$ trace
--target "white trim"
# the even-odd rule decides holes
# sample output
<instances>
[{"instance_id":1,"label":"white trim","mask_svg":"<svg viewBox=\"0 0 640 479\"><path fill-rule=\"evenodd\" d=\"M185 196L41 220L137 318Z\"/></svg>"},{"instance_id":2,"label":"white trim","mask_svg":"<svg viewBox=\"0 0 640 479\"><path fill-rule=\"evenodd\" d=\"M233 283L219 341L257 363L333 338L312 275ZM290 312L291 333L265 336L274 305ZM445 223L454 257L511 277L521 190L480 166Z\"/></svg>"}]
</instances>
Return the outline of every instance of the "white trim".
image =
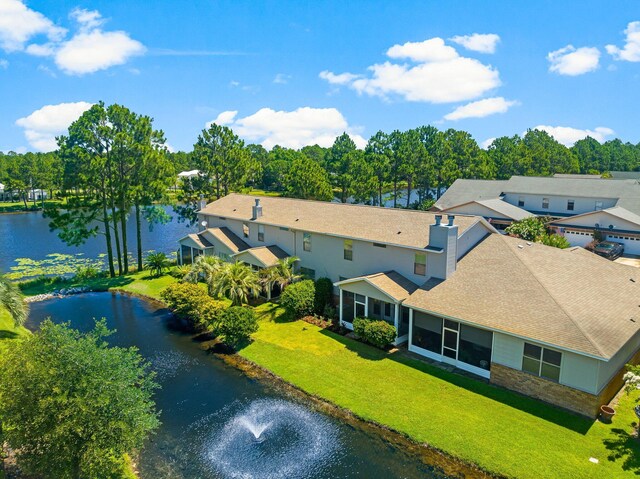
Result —
<instances>
[{"instance_id":1,"label":"white trim","mask_svg":"<svg viewBox=\"0 0 640 479\"><path fill-rule=\"evenodd\" d=\"M445 364L449 364L459 369L470 372L478 376L490 379L490 371L470 365L461 361L452 359L440 354L434 353L409 343L408 346L408 350L415 353Z\"/></svg>"}]
</instances>

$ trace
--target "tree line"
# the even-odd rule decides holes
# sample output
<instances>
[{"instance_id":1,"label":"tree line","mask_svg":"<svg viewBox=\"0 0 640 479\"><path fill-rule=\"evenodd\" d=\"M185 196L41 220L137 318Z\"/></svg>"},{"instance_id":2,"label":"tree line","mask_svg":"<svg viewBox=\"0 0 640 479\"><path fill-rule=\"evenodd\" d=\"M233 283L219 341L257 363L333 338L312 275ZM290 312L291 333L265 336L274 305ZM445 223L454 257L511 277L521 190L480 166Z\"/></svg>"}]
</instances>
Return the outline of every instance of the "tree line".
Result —
<instances>
[{"instance_id":1,"label":"tree line","mask_svg":"<svg viewBox=\"0 0 640 479\"><path fill-rule=\"evenodd\" d=\"M498 137L484 150L467 131L423 126L405 131L376 132L360 150L346 132L337 137L331 147L306 146L298 150L277 146L268 151L260 145L246 144L229 127L212 124L201 131L190 152L168 152L163 131L154 129L152 119L116 104L107 107L101 102L89 109L69 127L68 134L57 138L58 150L51 153L0 154L0 182L23 201L26 209L29 189L43 189L66 199L65 203L48 205L43 213L51 220L50 226L69 245L79 245L95 235L104 235L110 274L126 274L129 270L129 255L132 250L126 226L131 216L136 220L137 265L142 265L141 224L144 216L152 223L169 220L164 210L153 205L174 203L179 218L193 224L201 201L210 201L234 191L261 190L289 197L327 201L335 199L381 205L388 196L394 207L427 209L457 178L508 179L513 175L546 176L561 173L601 174L610 171L640 171L640 144L626 143L616 139L601 143L590 137L580 140L568 149L545 131L529 129L523 136ZM177 172L197 169L200 174L177 182ZM175 198L169 196L170 189L177 186Z\"/></svg>"}]
</instances>

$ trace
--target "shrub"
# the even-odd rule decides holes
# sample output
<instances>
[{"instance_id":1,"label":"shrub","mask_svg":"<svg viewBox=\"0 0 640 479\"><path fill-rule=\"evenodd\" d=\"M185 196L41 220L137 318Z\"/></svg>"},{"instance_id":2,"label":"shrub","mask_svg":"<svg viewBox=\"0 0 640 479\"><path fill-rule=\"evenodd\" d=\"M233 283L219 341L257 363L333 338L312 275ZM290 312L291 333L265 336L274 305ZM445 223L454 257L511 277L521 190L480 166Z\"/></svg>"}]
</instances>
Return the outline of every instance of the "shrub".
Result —
<instances>
[{"instance_id":1,"label":"shrub","mask_svg":"<svg viewBox=\"0 0 640 479\"><path fill-rule=\"evenodd\" d=\"M221 313L225 306L225 303L213 299L201 288L197 285L189 283L176 283L169 286L161 292L161 298L174 313L178 318L188 321L193 327L205 327L211 329L215 328L217 322L219 321Z\"/></svg>"},{"instance_id":2,"label":"shrub","mask_svg":"<svg viewBox=\"0 0 640 479\"><path fill-rule=\"evenodd\" d=\"M540 237L546 235L547 229L544 221L537 217L530 217L513 223L505 229L506 233L513 236L519 237L526 241L535 241Z\"/></svg>"},{"instance_id":3,"label":"shrub","mask_svg":"<svg viewBox=\"0 0 640 479\"><path fill-rule=\"evenodd\" d=\"M333 304L333 282L328 278L324 277L318 279L315 283L315 296L314 301L315 313L323 315L327 305L332 306Z\"/></svg>"},{"instance_id":4,"label":"shrub","mask_svg":"<svg viewBox=\"0 0 640 479\"><path fill-rule=\"evenodd\" d=\"M173 277L180 279L182 279L191 272L191 266L189 265L178 265L171 269L170 274Z\"/></svg>"},{"instance_id":5,"label":"shrub","mask_svg":"<svg viewBox=\"0 0 640 479\"><path fill-rule=\"evenodd\" d=\"M258 323L253 309L239 306L232 306L223 311L220 316L220 320L216 328L216 331L226 345L235 349L240 345L246 342L250 339L250 335L258 330Z\"/></svg>"},{"instance_id":6,"label":"shrub","mask_svg":"<svg viewBox=\"0 0 640 479\"><path fill-rule=\"evenodd\" d=\"M382 349L392 343L396 337L396 331L395 327L385 321L366 318L356 318L353 323L354 333L365 342Z\"/></svg>"},{"instance_id":7,"label":"shrub","mask_svg":"<svg viewBox=\"0 0 640 479\"><path fill-rule=\"evenodd\" d=\"M147 255L146 260L144 267L149 270L155 276L161 276L165 270L171 267L171 263L165 253L159 252L152 252Z\"/></svg>"},{"instance_id":8,"label":"shrub","mask_svg":"<svg viewBox=\"0 0 640 479\"><path fill-rule=\"evenodd\" d=\"M96 278L101 275L101 271L97 268L92 266L79 266L76 271L75 279L83 281L90 279Z\"/></svg>"},{"instance_id":9,"label":"shrub","mask_svg":"<svg viewBox=\"0 0 640 479\"><path fill-rule=\"evenodd\" d=\"M297 319L312 314L314 310L315 290L315 286L313 280L305 280L289 285L284 291L281 296L280 304L292 315Z\"/></svg>"},{"instance_id":10,"label":"shrub","mask_svg":"<svg viewBox=\"0 0 640 479\"><path fill-rule=\"evenodd\" d=\"M562 249L568 248L571 246L568 240L564 237L560 235L556 234L551 234L549 235L545 235L540 238L540 242L545 245L554 247Z\"/></svg>"}]
</instances>

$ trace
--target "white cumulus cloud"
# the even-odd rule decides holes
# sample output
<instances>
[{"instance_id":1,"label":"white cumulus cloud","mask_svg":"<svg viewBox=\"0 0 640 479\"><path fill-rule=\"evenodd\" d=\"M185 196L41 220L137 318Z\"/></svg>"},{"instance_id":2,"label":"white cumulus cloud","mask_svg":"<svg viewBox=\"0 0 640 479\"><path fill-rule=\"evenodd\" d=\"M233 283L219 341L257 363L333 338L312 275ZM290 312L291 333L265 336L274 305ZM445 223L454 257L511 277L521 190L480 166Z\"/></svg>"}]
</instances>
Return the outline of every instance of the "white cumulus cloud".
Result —
<instances>
[{"instance_id":1,"label":"white cumulus cloud","mask_svg":"<svg viewBox=\"0 0 640 479\"><path fill-rule=\"evenodd\" d=\"M495 140L497 138L493 137L490 137L483 141L480 145L481 148L486 150L487 149L488 149Z\"/></svg>"},{"instance_id":2,"label":"white cumulus cloud","mask_svg":"<svg viewBox=\"0 0 640 479\"><path fill-rule=\"evenodd\" d=\"M370 66L368 76L349 73L336 74L329 71L320 72L320 77L332 84L348 86L360 94L388 98L392 96L398 96L408 101L418 102L443 103L472 100L501 85L499 72L490 65L486 65L475 59L460 56L454 48L445 44L441 38L436 37L422 42L410 42L400 45L395 45L388 49L387 56L394 59L408 59L415 63L395 63L388 61Z\"/></svg>"},{"instance_id":3,"label":"white cumulus cloud","mask_svg":"<svg viewBox=\"0 0 640 479\"><path fill-rule=\"evenodd\" d=\"M579 129L571 127L559 126L538 125L534 129L546 131L558 141L568 147L572 146L577 141L585 138L588 136L596 140L601 143L607 140L605 139L614 134L614 130L606 127L597 127L592 130L586 129Z\"/></svg>"},{"instance_id":4,"label":"white cumulus cloud","mask_svg":"<svg viewBox=\"0 0 640 479\"><path fill-rule=\"evenodd\" d=\"M633 21L635 22L630 22L624 32L626 35L626 41L624 46L620 48L615 45L607 45L606 49L609 54L613 56L615 60L634 62L640 62L640 21Z\"/></svg>"},{"instance_id":5,"label":"white cumulus cloud","mask_svg":"<svg viewBox=\"0 0 640 479\"><path fill-rule=\"evenodd\" d=\"M547 57L550 63L549 71L563 75L574 76L581 75L595 70L599 67L600 52L598 48L592 47L587 47L575 48L572 44L549 53Z\"/></svg>"},{"instance_id":6,"label":"white cumulus cloud","mask_svg":"<svg viewBox=\"0 0 640 479\"><path fill-rule=\"evenodd\" d=\"M516 101L507 100L502 97L493 97L469 103L458 107L450 113L444 116L444 120L458 120L468 118L482 118L494 114L507 112L510 107L516 105Z\"/></svg>"},{"instance_id":7,"label":"white cumulus cloud","mask_svg":"<svg viewBox=\"0 0 640 479\"><path fill-rule=\"evenodd\" d=\"M91 107L91 103L80 101L82 102L63 103L52 105L47 105L35 111L27 116L17 120L16 124L24 129L25 136L30 145L37 150L45 152L56 150L57 148L55 137L66 132L69 126Z\"/></svg>"},{"instance_id":8,"label":"white cumulus cloud","mask_svg":"<svg viewBox=\"0 0 640 479\"><path fill-rule=\"evenodd\" d=\"M495 53L496 47L500 40L499 34L482 34L474 33L470 35L458 36L453 36L450 40L462 46L468 50L491 54Z\"/></svg>"},{"instance_id":9,"label":"white cumulus cloud","mask_svg":"<svg viewBox=\"0 0 640 479\"><path fill-rule=\"evenodd\" d=\"M37 35L44 35L50 40L60 40L66 33L65 29L57 26L45 16L29 8L20 0L0 0L0 48L8 52L19 51L23 49L26 42Z\"/></svg>"},{"instance_id":10,"label":"white cumulus cloud","mask_svg":"<svg viewBox=\"0 0 640 479\"><path fill-rule=\"evenodd\" d=\"M214 122L220 124L225 124L233 129L235 133L250 142L258 142L268 149L278 145L284 147L299 149L305 146L317 144L324 147L331 146L337 137L344 132L348 133L359 148L364 148L366 140L357 133L358 129L350 126L340 111L334 108L322 108L302 107L292 111L278 111L268 108L263 108L251 115L237 119L237 111L221 112Z\"/></svg>"}]
</instances>

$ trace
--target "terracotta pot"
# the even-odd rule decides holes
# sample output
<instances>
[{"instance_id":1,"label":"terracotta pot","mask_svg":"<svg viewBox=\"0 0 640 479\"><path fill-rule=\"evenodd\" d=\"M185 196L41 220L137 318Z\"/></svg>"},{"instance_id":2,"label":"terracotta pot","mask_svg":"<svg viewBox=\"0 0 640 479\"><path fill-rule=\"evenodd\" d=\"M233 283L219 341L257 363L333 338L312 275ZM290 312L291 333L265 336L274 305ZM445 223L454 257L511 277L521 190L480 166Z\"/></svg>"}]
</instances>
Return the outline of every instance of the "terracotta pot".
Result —
<instances>
[{"instance_id":1,"label":"terracotta pot","mask_svg":"<svg viewBox=\"0 0 640 479\"><path fill-rule=\"evenodd\" d=\"M615 414L615 410L611 407L607 405L602 405L600 408L600 415L603 421L606 422L611 422L612 418Z\"/></svg>"}]
</instances>

